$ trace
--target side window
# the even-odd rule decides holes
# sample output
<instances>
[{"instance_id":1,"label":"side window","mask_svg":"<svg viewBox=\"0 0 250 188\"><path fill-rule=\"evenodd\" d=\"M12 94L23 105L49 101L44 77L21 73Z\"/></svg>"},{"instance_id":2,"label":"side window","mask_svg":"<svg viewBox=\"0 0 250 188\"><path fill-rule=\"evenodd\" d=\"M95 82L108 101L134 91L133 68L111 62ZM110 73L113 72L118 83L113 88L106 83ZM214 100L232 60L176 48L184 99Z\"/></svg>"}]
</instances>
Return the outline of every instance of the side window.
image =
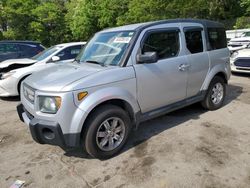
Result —
<instances>
[{"instance_id":1,"label":"side window","mask_svg":"<svg viewBox=\"0 0 250 188\"><path fill-rule=\"evenodd\" d=\"M9 53L18 52L18 48L16 44L10 44L6 43L8 44L4 43L6 44L0 44L0 53Z\"/></svg>"},{"instance_id":2,"label":"side window","mask_svg":"<svg viewBox=\"0 0 250 188\"><path fill-rule=\"evenodd\" d=\"M76 57L80 52L82 46L80 45L76 46L69 47L63 50L56 55L61 58L59 59L61 60L65 60L72 59L76 58Z\"/></svg>"},{"instance_id":3,"label":"side window","mask_svg":"<svg viewBox=\"0 0 250 188\"><path fill-rule=\"evenodd\" d=\"M4 44L0 44L0 53L4 53L5 51L5 45Z\"/></svg>"},{"instance_id":4,"label":"side window","mask_svg":"<svg viewBox=\"0 0 250 188\"><path fill-rule=\"evenodd\" d=\"M202 35L202 31L196 30L198 31L194 31L194 30L192 31L187 31L185 32L185 36L187 48L192 54L203 52L203 46Z\"/></svg>"},{"instance_id":5,"label":"side window","mask_svg":"<svg viewBox=\"0 0 250 188\"><path fill-rule=\"evenodd\" d=\"M18 52L18 49L16 44L6 44L5 47L6 52Z\"/></svg>"},{"instance_id":6,"label":"side window","mask_svg":"<svg viewBox=\"0 0 250 188\"><path fill-rule=\"evenodd\" d=\"M211 49L212 50L220 49L222 48L226 48L227 46L226 34L224 29L222 28L208 28L208 36Z\"/></svg>"},{"instance_id":7,"label":"side window","mask_svg":"<svg viewBox=\"0 0 250 188\"><path fill-rule=\"evenodd\" d=\"M146 38L146 39L143 44L142 49L142 54L144 54L146 52L157 52L159 59L162 59L174 57L178 55L180 46L179 43L179 32L175 31L161 31L163 32L158 32L150 33Z\"/></svg>"},{"instance_id":8,"label":"side window","mask_svg":"<svg viewBox=\"0 0 250 188\"><path fill-rule=\"evenodd\" d=\"M32 46L21 44L20 46L19 44L20 51L21 51L23 55L34 56L36 53L35 45L34 47Z\"/></svg>"}]
</instances>

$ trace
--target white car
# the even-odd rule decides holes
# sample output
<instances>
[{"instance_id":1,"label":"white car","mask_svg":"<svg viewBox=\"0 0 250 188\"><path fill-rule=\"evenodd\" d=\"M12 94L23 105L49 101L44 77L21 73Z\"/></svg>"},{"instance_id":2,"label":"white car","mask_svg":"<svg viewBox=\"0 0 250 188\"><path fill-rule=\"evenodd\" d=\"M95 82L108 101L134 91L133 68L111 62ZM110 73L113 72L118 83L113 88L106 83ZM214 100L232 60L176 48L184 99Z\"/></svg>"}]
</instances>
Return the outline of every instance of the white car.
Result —
<instances>
[{"instance_id":1,"label":"white car","mask_svg":"<svg viewBox=\"0 0 250 188\"><path fill-rule=\"evenodd\" d=\"M244 32L240 37L231 39L228 44L229 49L230 51L234 51L246 48L250 43L250 32Z\"/></svg>"},{"instance_id":2,"label":"white car","mask_svg":"<svg viewBox=\"0 0 250 188\"><path fill-rule=\"evenodd\" d=\"M231 63L231 71L234 72L246 73L250 73L250 45L249 45L245 48L247 49L244 49L237 51L232 54L230 59Z\"/></svg>"},{"instance_id":3,"label":"white car","mask_svg":"<svg viewBox=\"0 0 250 188\"><path fill-rule=\"evenodd\" d=\"M32 74L37 71L41 70L50 66L53 66L54 62L66 63L74 60L79 53L81 49L87 42L75 42L73 43L69 43L59 44L51 47L39 54L30 59L15 59L3 61L0 65L0 97L18 96L19 94L21 83L26 77Z\"/></svg>"}]
</instances>

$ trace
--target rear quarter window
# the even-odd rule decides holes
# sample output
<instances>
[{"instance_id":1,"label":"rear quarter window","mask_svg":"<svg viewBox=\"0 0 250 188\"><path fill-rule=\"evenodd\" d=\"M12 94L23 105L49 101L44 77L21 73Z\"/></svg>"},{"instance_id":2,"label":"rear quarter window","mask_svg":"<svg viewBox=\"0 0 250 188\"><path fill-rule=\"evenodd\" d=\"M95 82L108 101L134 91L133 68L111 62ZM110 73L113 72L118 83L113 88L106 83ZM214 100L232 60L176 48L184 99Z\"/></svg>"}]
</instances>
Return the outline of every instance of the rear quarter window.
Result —
<instances>
[{"instance_id":1,"label":"rear quarter window","mask_svg":"<svg viewBox=\"0 0 250 188\"><path fill-rule=\"evenodd\" d=\"M222 28L208 28L208 36L211 50L213 50L225 48L227 47L227 42L225 30Z\"/></svg>"}]
</instances>

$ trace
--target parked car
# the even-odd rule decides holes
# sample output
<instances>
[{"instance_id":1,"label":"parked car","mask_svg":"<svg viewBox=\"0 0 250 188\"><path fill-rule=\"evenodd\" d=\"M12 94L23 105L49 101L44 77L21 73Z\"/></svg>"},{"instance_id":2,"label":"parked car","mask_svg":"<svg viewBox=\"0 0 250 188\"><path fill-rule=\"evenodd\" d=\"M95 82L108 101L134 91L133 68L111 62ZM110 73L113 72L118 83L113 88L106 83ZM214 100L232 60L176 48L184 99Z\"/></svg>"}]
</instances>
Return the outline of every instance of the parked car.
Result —
<instances>
[{"instance_id":1,"label":"parked car","mask_svg":"<svg viewBox=\"0 0 250 188\"><path fill-rule=\"evenodd\" d=\"M194 103L201 102L206 109L215 110L222 107L226 92L226 86L231 73L230 69L229 56L224 26L220 23L204 20L183 19L185 20L169 20L123 26L102 31L96 34L90 41L72 64L56 65L48 69L43 70L25 79L21 88L21 103L17 108L20 119L29 126L33 138L37 143L57 145L63 147L83 147L92 156L98 158L110 158L120 151L128 139L130 131L142 122Z\"/></svg>"},{"instance_id":2,"label":"parked car","mask_svg":"<svg viewBox=\"0 0 250 188\"><path fill-rule=\"evenodd\" d=\"M28 58L32 57L41 52L46 48L40 44L42 43L30 41L0 41L0 63L5 60L10 59Z\"/></svg>"},{"instance_id":3,"label":"parked car","mask_svg":"<svg viewBox=\"0 0 250 188\"><path fill-rule=\"evenodd\" d=\"M84 42L75 42L73 43L67 43L56 45L51 47L39 54L29 59L19 59L7 60L0 64L0 97L4 97L15 96L19 95L20 91L21 82L28 76L34 73L47 67L54 66L50 63L56 62L65 63L73 61L79 53L81 49L86 43Z\"/></svg>"},{"instance_id":4,"label":"parked car","mask_svg":"<svg viewBox=\"0 0 250 188\"><path fill-rule=\"evenodd\" d=\"M241 49L243 49L250 44L250 32L248 31L249 32L244 32L240 37L231 39L228 44L228 46L230 50L231 51L235 51Z\"/></svg>"},{"instance_id":5,"label":"parked car","mask_svg":"<svg viewBox=\"0 0 250 188\"><path fill-rule=\"evenodd\" d=\"M246 48L246 49L239 50L235 52L231 55L231 60L230 58L231 64L231 71L233 72L246 73L250 73L250 46L249 44Z\"/></svg>"}]
</instances>

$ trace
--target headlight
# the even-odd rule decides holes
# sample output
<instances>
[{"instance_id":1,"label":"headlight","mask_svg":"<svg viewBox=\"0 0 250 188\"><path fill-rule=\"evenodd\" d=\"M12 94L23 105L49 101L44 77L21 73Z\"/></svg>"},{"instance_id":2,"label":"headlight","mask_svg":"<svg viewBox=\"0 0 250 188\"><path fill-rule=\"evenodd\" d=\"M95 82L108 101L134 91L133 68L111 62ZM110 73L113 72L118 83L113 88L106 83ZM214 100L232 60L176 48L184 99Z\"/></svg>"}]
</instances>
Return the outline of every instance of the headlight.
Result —
<instances>
[{"instance_id":1,"label":"headlight","mask_svg":"<svg viewBox=\"0 0 250 188\"><path fill-rule=\"evenodd\" d=\"M17 72L15 71L12 71L2 74L1 79L5 79L11 76L15 73Z\"/></svg>"},{"instance_id":2,"label":"headlight","mask_svg":"<svg viewBox=\"0 0 250 188\"><path fill-rule=\"evenodd\" d=\"M235 51L237 52L234 52L231 56L232 59L234 59L238 56L239 52Z\"/></svg>"},{"instance_id":3,"label":"headlight","mask_svg":"<svg viewBox=\"0 0 250 188\"><path fill-rule=\"evenodd\" d=\"M39 96L39 110L44 113L55 114L56 114L59 109L61 105L61 97L44 96Z\"/></svg>"}]
</instances>

